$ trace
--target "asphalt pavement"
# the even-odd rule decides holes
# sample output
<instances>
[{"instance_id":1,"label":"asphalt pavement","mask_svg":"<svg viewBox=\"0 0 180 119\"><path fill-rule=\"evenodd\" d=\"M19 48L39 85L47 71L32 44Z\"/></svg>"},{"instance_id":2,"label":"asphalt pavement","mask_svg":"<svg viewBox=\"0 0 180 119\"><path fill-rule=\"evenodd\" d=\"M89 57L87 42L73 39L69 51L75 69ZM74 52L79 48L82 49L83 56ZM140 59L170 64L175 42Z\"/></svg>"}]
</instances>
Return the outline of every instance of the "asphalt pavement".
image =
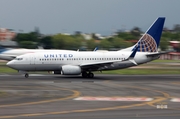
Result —
<instances>
[{"instance_id":1,"label":"asphalt pavement","mask_svg":"<svg viewBox=\"0 0 180 119\"><path fill-rule=\"evenodd\" d=\"M85 79L80 76L70 76L52 75L34 74L30 74L30 78L25 78L21 75L1 74L0 77L0 119L12 118L13 119L71 119L126 119L138 118L143 119L180 119L180 75L134 75L130 76L126 75L110 75L98 74L92 79L87 78Z\"/></svg>"}]
</instances>

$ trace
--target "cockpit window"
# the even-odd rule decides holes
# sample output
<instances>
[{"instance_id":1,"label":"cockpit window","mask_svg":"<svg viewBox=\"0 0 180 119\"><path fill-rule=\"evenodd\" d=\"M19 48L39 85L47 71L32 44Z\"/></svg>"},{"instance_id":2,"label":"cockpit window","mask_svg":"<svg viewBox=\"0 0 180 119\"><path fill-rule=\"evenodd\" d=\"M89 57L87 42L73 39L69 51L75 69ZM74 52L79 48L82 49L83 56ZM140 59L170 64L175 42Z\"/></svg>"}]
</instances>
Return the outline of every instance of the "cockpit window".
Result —
<instances>
[{"instance_id":1,"label":"cockpit window","mask_svg":"<svg viewBox=\"0 0 180 119\"><path fill-rule=\"evenodd\" d=\"M23 58L15 58L15 60L23 60Z\"/></svg>"}]
</instances>

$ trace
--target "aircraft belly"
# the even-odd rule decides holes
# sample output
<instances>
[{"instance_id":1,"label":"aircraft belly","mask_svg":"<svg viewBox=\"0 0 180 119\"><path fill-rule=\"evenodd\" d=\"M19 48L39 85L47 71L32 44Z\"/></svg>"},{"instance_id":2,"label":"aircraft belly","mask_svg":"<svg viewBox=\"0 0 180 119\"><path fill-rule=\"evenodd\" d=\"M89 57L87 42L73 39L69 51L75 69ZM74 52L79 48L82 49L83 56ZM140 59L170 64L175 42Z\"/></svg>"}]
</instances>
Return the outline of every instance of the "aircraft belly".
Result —
<instances>
[{"instance_id":1,"label":"aircraft belly","mask_svg":"<svg viewBox=\"0 0 180 119\"><path fill-rule=\"evenodd\" d=\"M100 68L99 70L112 70L121 69L133 66L134 66L136 65L129 61L123 61L125 62L120 62L114 63L110 65L105 66Z\"/></svg>"},{"instance_id":2,"label":"aircraft belly","mask_svg":"<svg viewBox=\"0 0 180 119\"><path fill-rule=\"evenodd\" d=\"M27 71L34 70L34 67L32 65L26 64L13 64L15 65L11 65L11 68L18 70Z\"/></svg>"},{"instance_id":3,"label":"aircraft belly","mask_svg":"<svg viewBox=\"0 0 180 119\"><path fill-rule=\"evenodd\" d=\"M129 61L125 61L123 62L115 63L114 66L115 64L115 69L121 69L133 66L134 66L136 65Z\"/></svg>"},{"instance_id":4,"label":"aircraft belly","mask_svg":"<svg viewBox=\"0 0 180 119\"><path fill-rule=\"evenodd\" d=\"M56 64L36 64L35 67L36 65L35 70L38 71L46 71L59 70L61 69L61 66Z\"/></svg>"}]
</instances>

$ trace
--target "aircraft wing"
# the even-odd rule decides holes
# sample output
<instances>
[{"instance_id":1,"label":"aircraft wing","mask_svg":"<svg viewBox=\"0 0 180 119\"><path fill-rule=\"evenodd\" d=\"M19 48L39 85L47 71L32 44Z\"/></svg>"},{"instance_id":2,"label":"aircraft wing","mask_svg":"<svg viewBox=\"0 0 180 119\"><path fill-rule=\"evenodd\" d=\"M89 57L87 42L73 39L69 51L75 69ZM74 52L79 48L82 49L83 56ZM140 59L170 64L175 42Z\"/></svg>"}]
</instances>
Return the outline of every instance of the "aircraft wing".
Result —
<instances>
[{"instance_id":1,"label":"aircraft wing","mask_svg":"<svg viewBox=\"0 0 180 119\"><path fill-rule=\"evenodd\" d=\"M139 47L137 46L135 49L128 58L124 60L120 60L106 61L99 62L89 63L82 64L79 66L83 69L99 70L100 70L112 65L113 64L117 64L115 63L122 64L123 64L127 62L130 62L136 65L138 64L134 61L134 58Z\"/></svg>"},{"instance_id":2,"label":"aircraft wing","mask_svg":"<svg viewBox=\"0 0 180 119\"><path fill-rule=\"evenodd\" d=\"M97 62L89 63L82 64L79 66L84 67L89 66L93 66L98 65L96 66L100 65L103 66L101 65L106 65L114 63L116 61L105 61L101 62Z\"/></svg>"},{"instance_id":3,"label":"aircraft wing","mask_svg":"<svg viewBox=\"0 0 180 119\"><path fill-rule=\"evenodd\" d=\"M17 55L3 55L5 54L1 55L0 53L0 59L5 60L9 60L9 61L17 57Z\"/></svg>"},{"instance_id":4,"label":"aircraft wing","mask_svg":"<svg viewBox=\"0 0 180 119\"><path fill-rule=\"evenodd\" d=\"M109 66L113 64L113 63L120 62L124 62L122 61L118 60L120 61L116 60L118 61L106 61L100 62L88 63L82 64L79 66L83 69L84 69L98 70L99 69L100 71L101 68Z\"/></svg>"}]
</instances>

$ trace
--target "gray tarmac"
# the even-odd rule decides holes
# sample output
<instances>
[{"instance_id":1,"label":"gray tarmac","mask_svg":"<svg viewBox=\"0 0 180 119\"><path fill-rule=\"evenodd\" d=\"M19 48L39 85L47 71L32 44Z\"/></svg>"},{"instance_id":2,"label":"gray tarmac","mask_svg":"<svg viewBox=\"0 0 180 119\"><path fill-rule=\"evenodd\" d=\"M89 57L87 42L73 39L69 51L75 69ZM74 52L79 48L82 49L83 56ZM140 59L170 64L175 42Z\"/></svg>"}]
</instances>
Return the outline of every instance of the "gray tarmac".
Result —
<instances>
[{"instance_id":1,"label":"gray tarmac","mask_svg":"<svg viewBox=\"0 0 180 119\"><path fill-rule=\"evenodd\" d=\"M82 119L130 119L134 118L145 119L180 119L180 75L135 75L131 76L123 75L110 75L98 74L92 79L86 78L88 79L81 78L81 76L67 76L53 75L31 74L29 78L24 78L24 76L15 74L14 75L4 74L0 74L0 119L12 118L13 119ZM88 100L74 100L78 98L78 97L82 97ZM151 100L144 100L149 99Z\"/></svg>"}]
</instances>

